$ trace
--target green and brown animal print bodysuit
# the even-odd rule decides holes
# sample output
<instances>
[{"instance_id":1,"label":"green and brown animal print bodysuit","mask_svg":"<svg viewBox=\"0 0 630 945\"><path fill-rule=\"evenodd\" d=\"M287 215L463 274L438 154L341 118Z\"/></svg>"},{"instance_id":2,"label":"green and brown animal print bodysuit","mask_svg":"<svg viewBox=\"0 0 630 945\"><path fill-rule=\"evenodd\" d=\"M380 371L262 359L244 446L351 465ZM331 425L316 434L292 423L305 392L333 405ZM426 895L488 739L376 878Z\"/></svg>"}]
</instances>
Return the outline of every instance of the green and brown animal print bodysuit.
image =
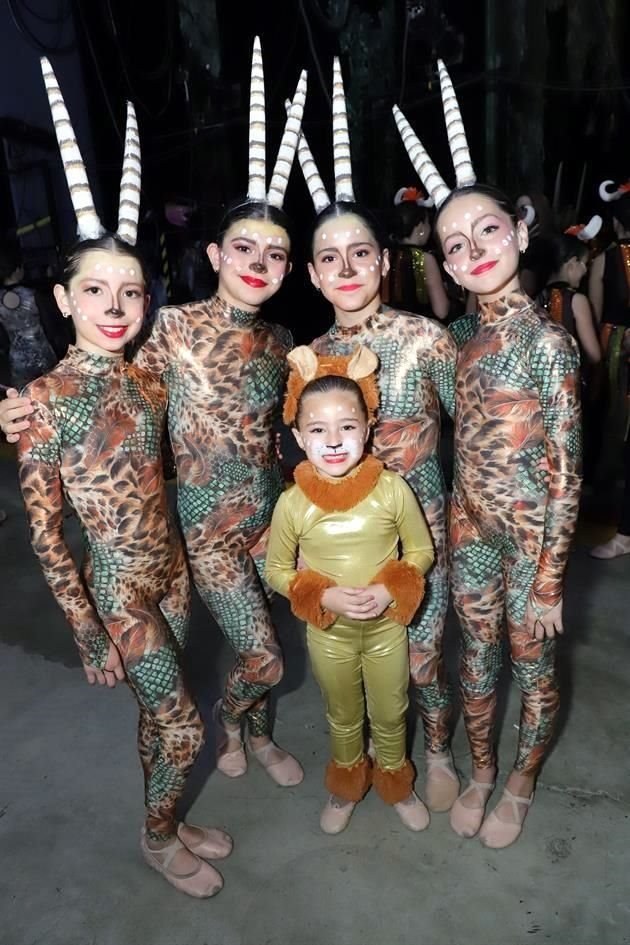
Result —
<instances>
[{"instance_id":1,"label":"green and brown animal print bodysuit","mask_svg":"<svg viewBox=\"0 0 630 945\"><path fill-rule=\"evenodd\" d=\"M177 654L187 634L190 596L188 575L179 535L169 519L166 492L162 473L160 445L167 395L161 383L119 357L98 356L73 347L51 373L31 383L25 391L35 406L30 429L22 434L18 445L20 480L33 544L48 583L71 626L84 664L103 668L111 639L120 653L129 684L140 706L139 749L145 775L148 834L154 839L169 838L175 831L175 805L203 741L203 724L183 681ZM84 583L63 537L63 496L73 508L81 524L85 547Z\"/></svg>"},{"instance_id":2,"label":"green and brown animal print bodysuit","mask_svg":"<svg viewBox=\"0 0 630 945\"><path fill-rule=\"evenodd\" d=\"M223 721L235 724L246 714L252 735L269 735L268 690L282 678L282 656L254 559L255 547L270 524L273 509L284 485L273 442L272 427L279 412L288 366L285 358L292 345L289 331L261 320L256 313L239 310L215 296L208 301L161 309L150 337L139 352L135 363L164 379L169 393L168 424L178 472L178 509L196 588L237 654L237 662L228 679L222 712Z\"/></svg>"},{"instance_id":3,"label":"green and brown animal print bodysuit","mask_svg":"<svg viewBox=\"0 0 630 945\"><path fill-rule=\"evenodd\" d=\"M475 767L489 768L495 765L493 728L496 708L496 684L500 668L504 613L507 617L513 672L522 693L522 709L516 769L523 774L536 775L551 737L558 707L558 693L554 663L555 639L534 640L522 625L529 599L540 613L561 601L564 571L577 518L581 480L581 428L579 382L579 355L575 341L524 293L518 290L499 300L482 305L479 317L455 327L455 335L465 340L458 359L456 391L455 476L451 515L452 583L455 606L463 628L462 693L465 719Z\"/></svg>"}]
</instances>

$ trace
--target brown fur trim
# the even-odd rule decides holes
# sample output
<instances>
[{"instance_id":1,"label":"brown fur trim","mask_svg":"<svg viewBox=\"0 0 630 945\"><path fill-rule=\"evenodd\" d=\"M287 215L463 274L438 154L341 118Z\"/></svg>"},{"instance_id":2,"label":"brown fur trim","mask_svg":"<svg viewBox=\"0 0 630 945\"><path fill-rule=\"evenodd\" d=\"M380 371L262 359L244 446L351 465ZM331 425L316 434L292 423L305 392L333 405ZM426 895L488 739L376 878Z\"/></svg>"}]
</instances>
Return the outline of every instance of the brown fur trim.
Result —
<instances>
[{"instance_id":1,"label":"brown fur trim","mask_svg":"<svg viewBox=\"0 0 630 945\"><path fill-rule=\"evenodd\" d=\"M359 763L350 767L345 767L338 764L333 760L328 763L325 776L325 786L329 792L348 801L357 802L361 800L367 792L371 784L372 778L372 771L370 761L366 756Z\"/></svg>"},{"instance_id":2,"label":"brown fur trim","mask_svg":"<svg viewBox=\"0 0 630 945\"><path fill-rule=\"evenodd\" d=\"M406 799L411 793L415 775L414 769L410 761L406 760L402 768L395 770L382 769L375 763L373 774L373 784L376 791L384 802L391 805L398 803Z\"/></svg>"},{"instance_id":3,"label":"brown fur trim","mask_svg":"<svg viewBox=\"0 0 630 945\"><path fill-rule=\"evenodd\" d=\"M295 482L308 499L325 512L346 511L354 507L372 492L383 470L383 463L372 456L367 455L349 474L338 479L328 479L320 475L315 467L307 460L297 466L294 473Z\"/></svg>"},{"instance_id":4,"label":"brown fur trim","mask_svg":"<svg viewBox=\"0 0 630 945\"><path fill-rule=\"evenodd\" d=\"M396 622L404 626L408 626L419 607L425 592L425 578L415 566L404 561L390 560L371 580L371 584L384 584L395 601L385 610L385 615Z\"/></svg>"},{"instance_id":5,"label":"brown fur trim","mask_svg":"<svg viewBox=\"0 0 630 945\"><path fill-rule=\"evenodd\" d=\"M295 370L291 370L288 378L283 411L283 417L285 424L292 425L296 419L300 397L308 381ZM329 375L334 375L348 377L348 367L355 354L347 356L318 355L318 369L313 379ZM360 388L364 398L368 412L368 420L373 420L379 404L379 394L375 374L360 378L353 378Z\"/></svg>"},{"instance_id":6,"label":"brown fur trim","mask_svg":"<svg viewBox=\"0 0 630 945\"><path fill-rule=\"evenodd\" d=\"M292 580L289 586L289 599L292 611L299 618L321 629L326 629L338 619L336 614L322 607L321 598L324 591L328 588L336 586L334 582L314 570L300 570Z\"/></svg>"}]
</instances>

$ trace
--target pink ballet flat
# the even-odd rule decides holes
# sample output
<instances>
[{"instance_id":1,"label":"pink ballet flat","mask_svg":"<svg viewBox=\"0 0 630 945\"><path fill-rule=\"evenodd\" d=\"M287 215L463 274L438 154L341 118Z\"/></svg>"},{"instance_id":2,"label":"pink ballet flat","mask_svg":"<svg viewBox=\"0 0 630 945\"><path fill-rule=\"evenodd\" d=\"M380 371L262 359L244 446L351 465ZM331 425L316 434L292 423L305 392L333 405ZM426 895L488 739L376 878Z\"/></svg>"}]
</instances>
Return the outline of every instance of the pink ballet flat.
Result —
<instances>
[{"instance_id":1,"label":"pink ballet flat","mask_svg":"<svg viewBox=\"0 0 630 945\"><path fill-rule=\"evenodd\" d=\"M161 874L168 883L176 889L194 898L209 898L217 894L223 886L223 880L220 873L211 866L195 855L191 853L196 862L195 868L186 873L176 873L170 866L178 851L188 848L176 837L166 846L157 850L152 850L147 843L146 830L143 826L141 833L141 851L144 859L148 866Z\"/></svg>"},{"instance_id":2,"label":"pink ballet flat","mask_svg":"<svg viewBox=\"0 0 630 945\"><path fill-rule=\"evenodd\" d=\"M608 542L594 547L590 550L589 555L594 558L603 560L607 559L611 559L628 554L630 554L630 536L615 534Z\"/></svg>"},{"instance_id":3,"label":"pink ballet flat","mask_svg":"<svg viewBox=\"0 0 630 945\"><path fill-rule=\"evenodd\" d=\"M218 700L213 709L213 718L215 725L216 763L217 769L230 778L236 778L245 774L247 770L247 760L242 740L237 749L230 751L225 750L231 735L225 728L221 720L220 713L222 705L222 700Z\"/></svg>"},{"instance_id":4,"label":"pink ballet flat","mask_svg":"<svg viewBox=\"0 0 630 945\"><path fill-rule=\"evenodd\" d=\"M393 806L399 816L401 821L406 828L414 832L418 832L422 831L428 827L430 822L430 816L426 806L417 796L413 791L409 797L403 801L395 803Z\"/></svg>"},{"instance_id":5,"label":"pink ballet flat","mask_svg":"<svg viewBox=\"0 0 630 945\"><path fill-rule=\"evenodd\" d=\"M504 788L503 795L495 808L486 818L480 831L479 838L481 842L485 847L493 849L503 849L514 843L520 836L526 816L533 801L534 794L527 798L512 794L508 789ZM509 820L502 820L498 813L501 807L509 804Z\"/></svg>"},{"instance_id":6,"label":"pink ballet flat","mask_svg":"<svg viewBox=\"0 0 630 945\"><path fill-rule=\"evenodd\" d=\"M233 851L233 841L229 834L217 828L208 828L201 826L179 823L177 829L177 835L190 852L201 858L210 860L226 858ZM199 832L198 838L192 841L185 839L184 832L185 828Z\"/></svg>"},{"instance_id":7,"label":"pink ballet flat","mask_svg":"<svg viewBox=\"0 0 630 945\"><path fill-rule=\"evenodd\" d=\"M291 787L300 784L304 777L304 772L300 764L292 755L280 748L272 741L255 750L249 740L248 749L250 753L264 769L273 781L281 787ZM275 760L272 759L275 754Z\"/></svg>"},{"instance_id":8,"label":"pink ballet flat","mask_svg":"<svg viewBox=\"0 0 630 945\"><path fill-rule=\"evenodd\" d=\"M427 768L427 775L425 787L425 794L426 804L431 812L445 812L450 810L457 799L460 789L460 782L454 767L452 757L450 752L438 754L429 751L425 753ZM438 771L444 772L447 778L437 778L433 775Z\"/></svg>"},{"instance_id":9,"label":"pink ballet flat","mask_svg":"<svg viewBox=\"0 0 630 945\"><path fill-rule=\"evenodd\" d=\"M489 783L481 782L471 779L468 785L452 805L450 812L450 824L455 833L464 838L472 838L479 832L484 816L486 805L495 786L494 782ZM461 799L472 791L476 791L479 802L478 806L470 808L461 803Z\"/></svg>"},{"instance_id":10,"label":"pink ballet flat","mask_svg":"<svg viewBox=\"0 0 630 945\"><path fill-rule=\"evenodd\" d=\"M327 834L332 835L341 833L348 825L355 807L357 803L349 801L345 802L331 794L326 804L324 807L320 816L320 826L322 831Z\"/></svg>"}]
</instances>

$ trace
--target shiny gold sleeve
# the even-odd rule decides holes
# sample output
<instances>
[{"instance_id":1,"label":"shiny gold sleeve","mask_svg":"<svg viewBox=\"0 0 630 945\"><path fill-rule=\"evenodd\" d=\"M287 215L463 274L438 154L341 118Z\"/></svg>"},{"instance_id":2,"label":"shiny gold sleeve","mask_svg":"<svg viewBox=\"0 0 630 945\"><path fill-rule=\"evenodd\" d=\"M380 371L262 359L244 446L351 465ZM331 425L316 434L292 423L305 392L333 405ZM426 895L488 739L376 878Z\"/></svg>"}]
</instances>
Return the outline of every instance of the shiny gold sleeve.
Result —
<instances>
[{"instance_id":1,"label":"shiny gold sleeve","mask_svg":"<svg viewBox=\"0 0 630 945\"><path fill-rule=\"evenodd\" d=\"M265 577L270 587L289 599L292 611L296 616L322 629L331 625L336 619L336 615L321 606L321 596L326 588L335 586L333 581L311 569L297 570L300 534L295 519L291 498L293 488L284 493L277 502L272 519L266 556Z\"/></svg>"},{"instance_id":2,"label":"shiny gold sleeve","mask_svg":"<svg viewBox=\"0 0 630 945\"><path fill-rule=\"evenodd\" d=\"M434 552L431 538L425 519L414 494L402 477L396 476L392 481L392 495L396 524L400 540L402 554L399 560L391 560L375 575L371 584L382 583L394 599L386 613L393 621L408 626L423 600L425 587L424 576L434 561Z\"/></svg>"}]
</instances>

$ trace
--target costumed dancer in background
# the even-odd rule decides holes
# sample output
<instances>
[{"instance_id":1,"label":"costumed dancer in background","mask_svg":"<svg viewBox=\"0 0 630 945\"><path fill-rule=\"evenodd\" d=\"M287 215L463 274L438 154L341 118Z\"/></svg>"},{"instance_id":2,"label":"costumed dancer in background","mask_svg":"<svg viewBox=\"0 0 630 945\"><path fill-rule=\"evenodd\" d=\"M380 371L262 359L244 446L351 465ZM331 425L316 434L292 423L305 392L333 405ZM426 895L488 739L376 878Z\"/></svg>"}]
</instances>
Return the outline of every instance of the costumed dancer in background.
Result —
<instances>
[{"instance_id":1,"label":"costumed dancer in background","mask_svg":"<svg viewBox=\"0 0 630 945\"><path fill-rule=\"evenodd\" d=\"M212 897L224 885L220 874L203 860L228 856L232 842L226 833L177 823L175 807L203 741L203 724L183 678L178 655L186 641L190 599L188 573L179 534L170 518L161 464L160 441L166 409L166 391L157 379L126 363L123 348L139 333L148 303L142 263L135 249L140 193L140 148L134 109L129 103L117 233L106 233L97 216L83 162L57 81L47 60L41 62L67 180L78 221L78 240L66 258L63 278L53 291L64 318L72 318L77 342L53 371L29 385L25 393L34 403L29 430L20 437L18 451L20 480L33 546L50 587L71 626L88 681L111 685L125 678L140 707L138 745L145 776L147 818L140 843L145 861L174 887L196 898ZM71 504L82 526L86 558L82 580L63 535L63 497Z\"/></svg>"},{"instance_id":2,"label":"costumed dancer in background","mask_svg":"<svg viewBox=\"0 0 630 945\"><path fill-rule=\"evenodd\" d=\"M135 364L165 381L168 391L168 426L178 475L178 509L195 585L238 657L229 675L223 699L217 706L217 768L230 777L243 776L248 765L241 737L242 723L248 719L250 752L280 786L291 786L300 783L304 773L295 758L272 743L268 691L282 679L282 654L254 559L255 547L270 524L273 509L284 485L275 447L273 424L280 411L292 339L288 330L260 319L259 307L279 290L291 267L288 222L281 208L298 138L306 91L306 73L301 75L268 191L265 180L265 131L264 82L259 39L254 44L251 93L249 186L247 198L225 215L217 241L208 245L208 257L219 278L217 292L210 300L160 309L150 336L136 356ZM25 428L23 401L0 404L0 424L7 435Z\"/></svg>"},{"instance_id":3,"label":"costumed dancer in background","mask_svg":"<svg viewBox=\"0 0 630 945\"><path fill-rule=\"evenodd\" d=\"M595 258L591 265L589 281L589 295L597 320L601 325L600 339L605 367L605 389L601 406L602 443L598 476L601 482L615 481L622 462L625 484L621 517L615 534L606 542L593 548L590 555L605 560L630 553L630 442L628 431L630 413L628 405L630 386L628 354L630 347L630 182L611 190L612 181L605 181L600 186L599 193L602 200L609 204L616 240L606 251Z\"/></svg>"},{"instance_id":4,"label":"costumed dancer in background","mask_svg":"<svg viewBox=\"0 0 630 945\"><path fill-rule=\"evenodd\" d=\"M546 287L536 300L549 314L555 322L562 325L577 341L580 349L584 380L584 367L601 361L601 353L590 302L587 296L578 290L588 271L590 256L588 241L594 238L601 228L602 218L596 215L587 225L573 227L570 232L556 235L548 240L548 248L552 271Z\"/></svg>"},{"instance_id":5,"label":"costumed dancer in background","mask_svg":"<svg viewBox=\"0 0 630 945\"><path fill-rule=\"evenodd\" d=\"M381 293L382 301L394 308L415 314L446 320L449 313L449 303L442 279L440 268L435 258L426 248L431 236L431 224L429 209L434 203L415 188L401 188L395 196L389 235L392 242L389 252L390 269L383 279Z\"/></svg>"},{"instance_id":6,"label":"costumed dancer in background","mask_svg":"<svg viewBox=\"0 0 630 945\"><path fill-rule=\"evenodd\" d=\"M480 298L479 316L463 318L471 331L458 356L455 422L455 475L450 519L451 574L454 602L464 632L460 674L464 716L473 759L473 778L451 809L451 825L460 836L471 837L479 833L484 845L499 849L517 840L532 799L537 776L552 736L559 703L555 664L555 636L562 631L562 581L579 507L581 450L579 379L579 355L575 341L522 291L518 277L519 251L527 247L527 229L505 197L493 188L477 184L456 97L442 61L438 64L445 101L446 124L457 181L455 190L449 189L398 107L393 112L411 159L437 208L435 227L444 252L446 272ZM521 714L517 755L502 796L494 810L484 819L484 810L495 783L497 768L494 729L497 689L506 616L513 673L521 691ZM548 476L540 466L546 457Z\"/></svg>"},{"instance_id":7,"label":"costumed dancer in background","mask_svg":"<svg viewBox=\"0 0 630 945\"><path fill-rule=\"evenodd\" d=\"M47 338L42 325L34 290L23 284L24 272L17 249L5 245L0 247L0 325L8 335L10 379L13 386L19 388L50 370L58 360Z\"/></svg>"},{"instance_id":8,"label":"costumed dancer in background","mask_svg":"<svg viewBox=\"0 0 630 945\"><path fill-rule=\"evenodd\" d=\"M379 362L373 353L359 346L352 357L316 356L310 347L299 347L289 355L291 368L283 416L308 458L295 469L295 484L281 496L274 512L267 554L266 574L269 584L289 599L294 614L307 622L307 641L313 672L324 697L331 736L331 755L324 780L330 795L319 821L324 833L341 833L371 783L384 801L394 806L405 826L417 832L428 827L429 813L413 791L414 770L406 755L406 713L408 705L409 661L406 626L419 607L424 589L424 576L434 559L431 537L413 492L401 477L385 469L376 457L363 455L379 400L374 373ZM364 751L365 700L376 754L374 769ZM305 566L297 571L298 555Z\"/></svg>"},{"instance_id":9,"label":"costumed dancer in background","mask_svg":"<svg viewBox=\"0 0 630 945\"><path fill-rule=\"evenodd\" d=\"M358 343L369 348L379 359L380 412L374 431L372 453L391 471L402 475L417 497L426 518L435 547L435 563L427 575L423 606L409 624L410 668L424 728L427 774L425 801L434 812L448 810L458 794L459 784L449 749L452 696L445 672L442 642L448 599L448 578L446 532L446 488L439 458L440 403L453 415L456 346L449 332L433 319L413 316L383 306L380 294L381 278L389 271L388 256L371 215L355 202L345 99L339 62L335 59L333 94L335 200L331 202L303 134L297 152L317 213L312 237L309 270L312 283L334 307L335 322L329 331L311 344L319 355L349 355Z\"/></svg>"}]
</instances>

